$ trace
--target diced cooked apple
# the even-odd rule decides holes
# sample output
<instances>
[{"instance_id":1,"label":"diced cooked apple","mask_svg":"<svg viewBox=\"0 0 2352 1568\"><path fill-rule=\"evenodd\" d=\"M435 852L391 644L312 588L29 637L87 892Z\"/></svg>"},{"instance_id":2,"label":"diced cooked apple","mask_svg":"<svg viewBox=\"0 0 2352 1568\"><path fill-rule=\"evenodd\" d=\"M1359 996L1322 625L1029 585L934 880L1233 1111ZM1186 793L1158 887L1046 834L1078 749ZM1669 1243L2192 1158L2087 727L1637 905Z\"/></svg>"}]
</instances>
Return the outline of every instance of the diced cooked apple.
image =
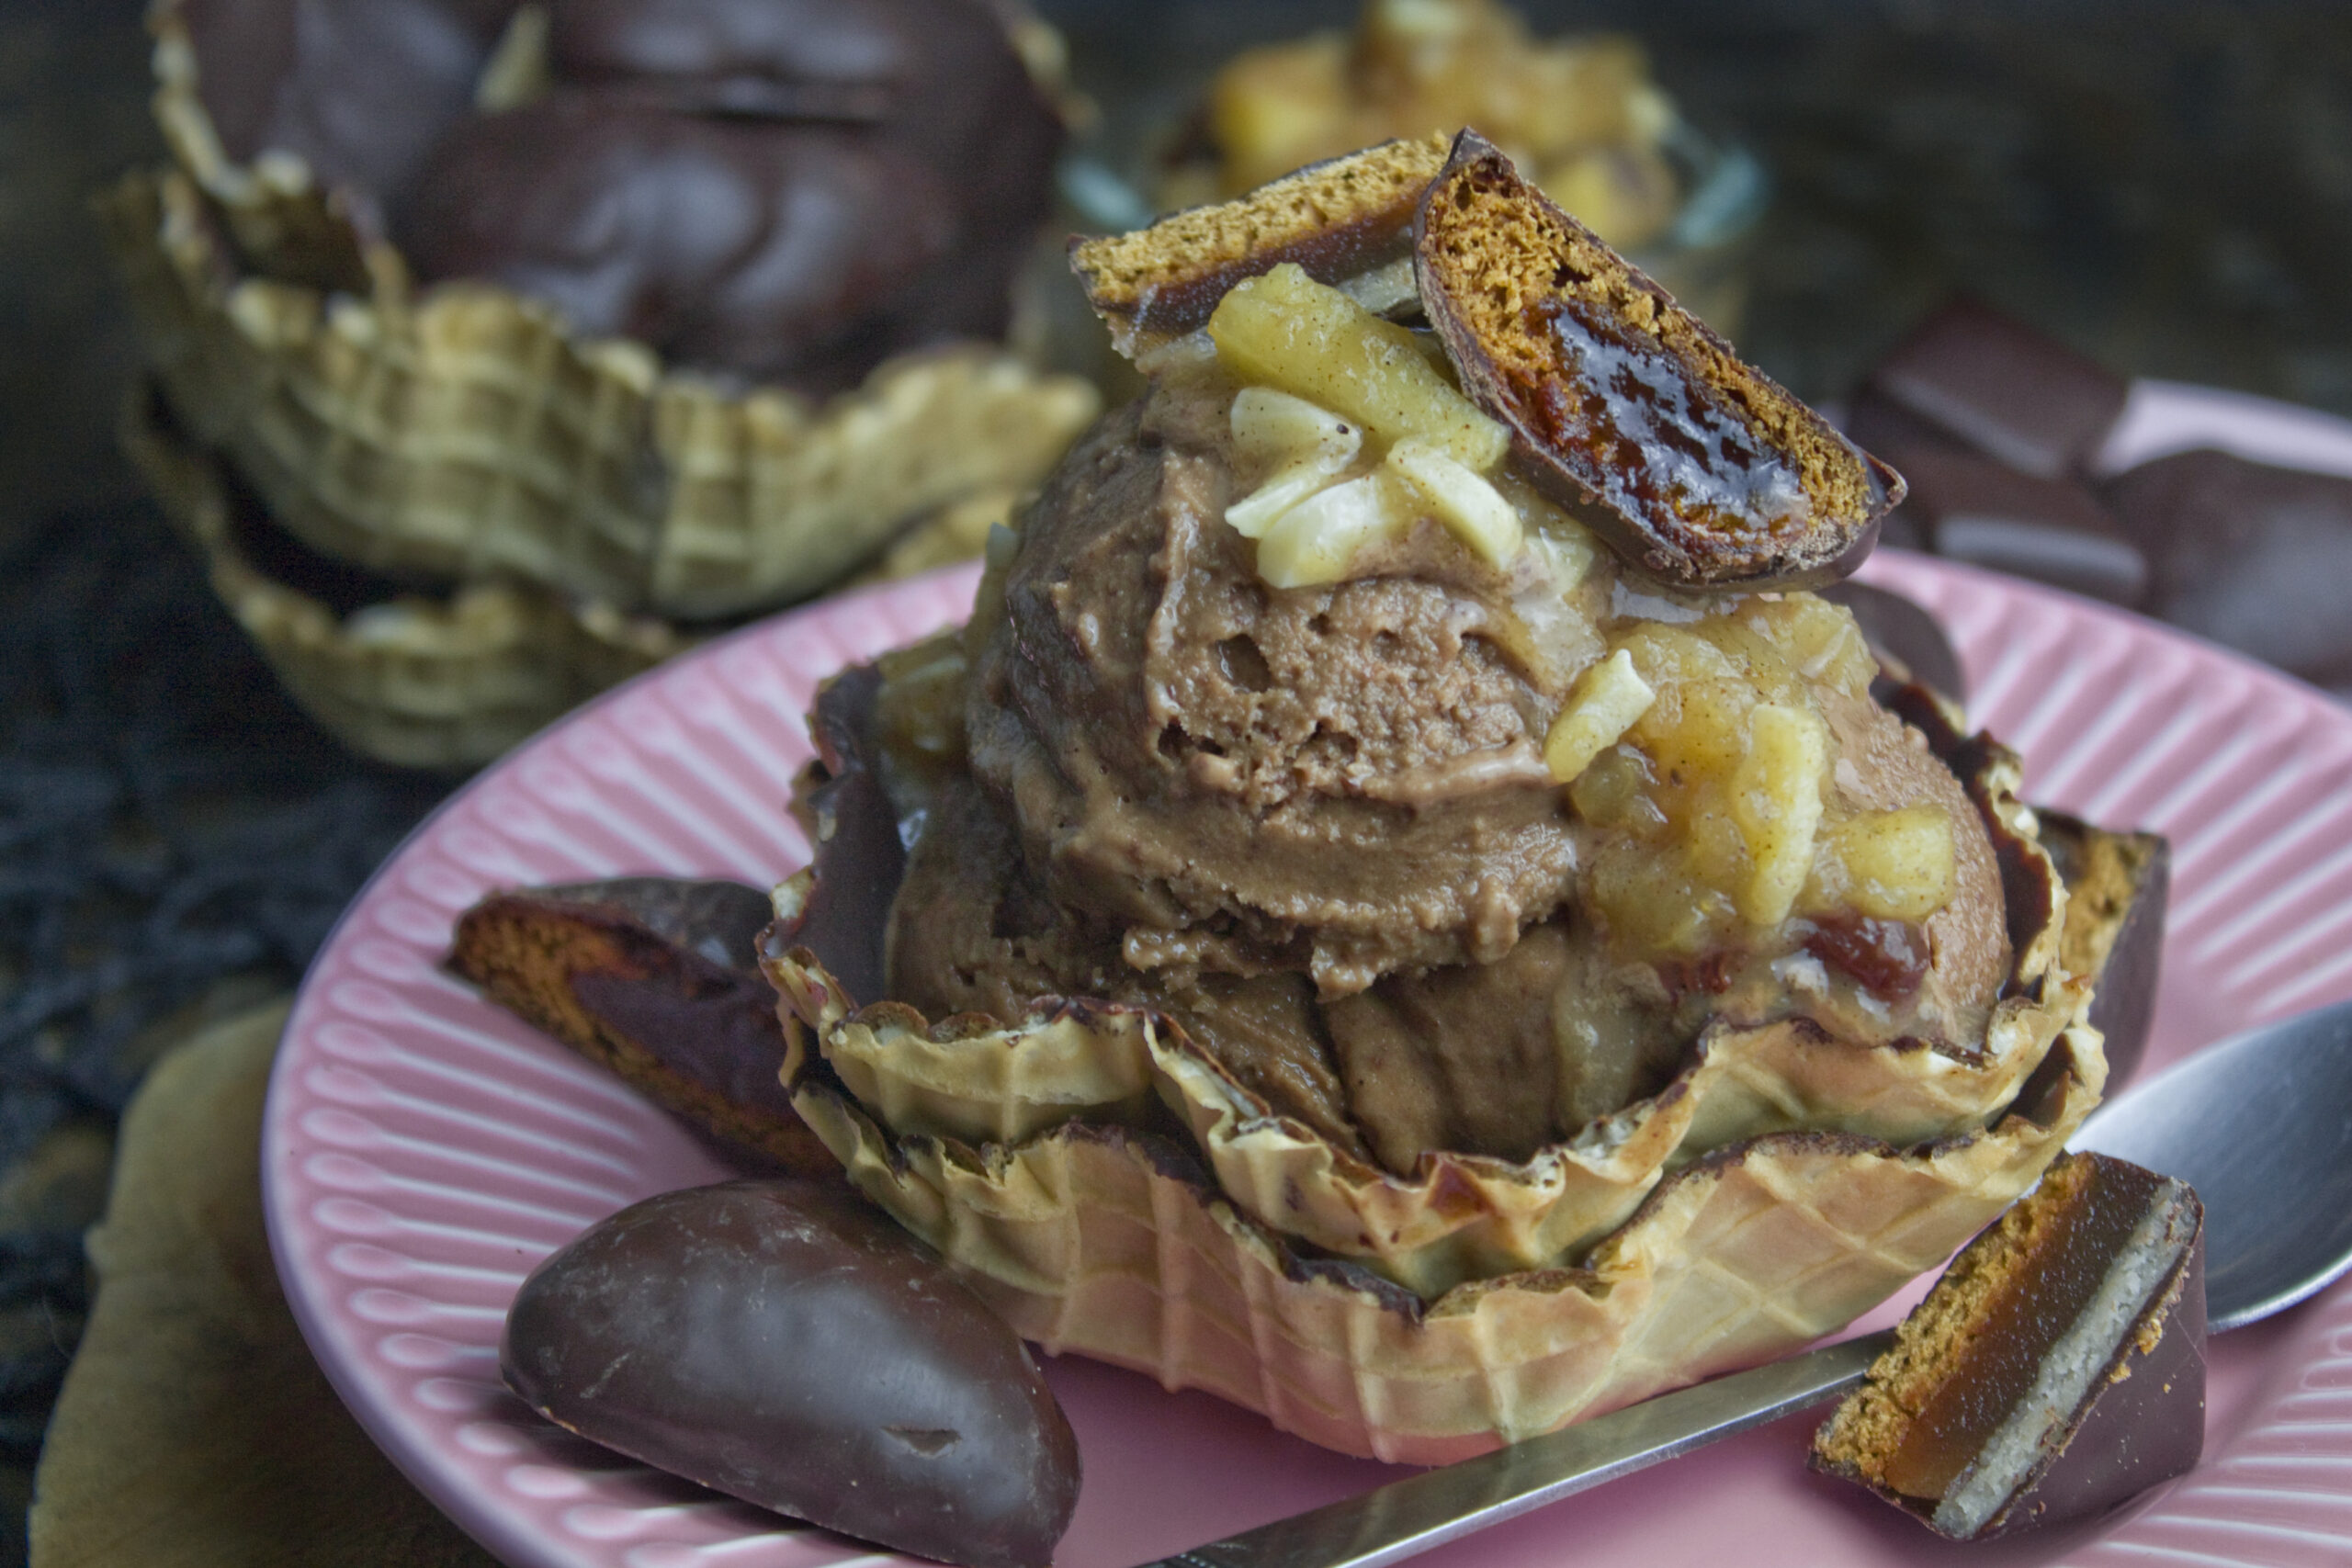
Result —
<instances>
[{"instance_id":1,"label":"diced cooked apple","mask_svg":"<svg viewBox=\"0 0 2352 1568\"><path fill-rule=\"evenodd\" d=\"M1310 459L1281 468L1242 500L1228 506L1224 513L1226 522L1248 538L1262 538L1273 523L1330 484L1338 469Z\"/></svg>"},{"instance_id":2,"label":"diced cooked apple","mask_svg":"<svg viewBox=\"0 0 2352 1568\"><path fill-rule=\"evenodd\" d=\"M1265 386L1245 387L1234 399L1228 419L1238 454L1247 461L1261 467L1290 464L1307 457L1336 457L1342 465L1362 448L1362 430L1328 409L1295 396Z\"/></svg>"},{"instance_id":3,"label":"diced cooked apple","mask_svg":"<svg viewBox=\"0 0 2352 1568\"><path fill-rule=\"evenodd\" d=\"M1251 493L1226 509L1226 521L1247 537L1259 538L1280 517L1335 479L1357 456L1362 445L1362 429L1327 410L1286 393L1261 387L1246 388L1236 397L1229 416L1238 453L1249 463L1275 468Z\"/></svg>"},{"instance_id":4,"label":"diced cooked apple","mask_svg":"<svg viewBox=\"0 0 2352 1568\"><path fill-rule=\"evenodd\" d=\"M1437 446L1416 436L1396 442L1385 460L1435 518L1480 558L1494 565L1506 565L1519 553L1523 536L1519 514L1491 483Z\"/></svg>"},{"instance_id":5,"label":"diced cooked apple","mask_svg":"<svg viewBox=\"0 0 2352 1568\"><path fill-rule=\"evenodd\" d=\"M1741 622L1774 645L1797 672L1857 696L1865 695L1878 667L1852 615L1847 608L1806 592L1795 592L1776 599L1758 597L1748 600L1739 616Z\"/></svg>"},{"instance_id":6,"label":"diced cooked apple","mask_svg":"<svg viewBox=\"0 0 2352 1568\"><path fill-rule=\"evenodd\" d=\"M1827 766L1829 739L1826 724L1809 709L1762 702L1750 714L1747 754L1734 773L1729 792L1730 816L1747 845L1753 870L1745 886L1732 889L1740 914L1752 925L1769 928L1788 917L1811 872L1816 838L1824 813L1823 779Z\"/></svg>"},{"instance_id":7,"label":"diced cooked apple","mask_svg":"<svg viewBox=\"0 0 2352 1568\"><path fill-rule=\"evenodd\" d=\"M1207 332L1227 367L1244 382L1284 391L1358 422L1374 436L1387 443L1418 436L1473 470L1483 472L1499 463L1509 447L1509 433L1471 403L1420 351L1409 331L1374 316L1340 290L1317 282L1295 264L1284 264L1229 289L1208 321Z\"/></svg>"},{"instance_id":8,"label":"diced cooked apple","mask_svg":"<svg viewBox=\"0 0 2352 1568\"><path fill-rule=\"evenodd\" d=\"M1844 900L1864 914L1892 919L1921 920L1949 902L1957 885L1953 827L1950 816L1936 805L1921 804L1889 812L1864 813L1838 825L1825 839L1826 856L1844 871Z\"/></svg>"},{"instance_id":9,"label":"diced cooked apple","mask_svg":"<svg viewBox=\"0 0 2352 1568\"><path fill-rule=\"evenodd\" d=\"M1408 528L1416 512L1396 481L1379 471L1324 489L1279 517L1258 541L1259 576L1275 588L1295 588L1343 581L1360 549Z\"/></svg>"},{"instance_id":10,"label":"diced cooked apple","mask_svg":"<svg viewBox=\"0 0 2352 1568\"><path fill-rule=\"evenodd\" d=\"M1579 678L1560 715L1552 725L1545 742L1544 758L1554 778L1566 784L1580 777L1603 750L1615 744L1655 702L1656 693L1635 670L1631 657L1623 648L1587 670Z\"/></svg>"}]
</instances>

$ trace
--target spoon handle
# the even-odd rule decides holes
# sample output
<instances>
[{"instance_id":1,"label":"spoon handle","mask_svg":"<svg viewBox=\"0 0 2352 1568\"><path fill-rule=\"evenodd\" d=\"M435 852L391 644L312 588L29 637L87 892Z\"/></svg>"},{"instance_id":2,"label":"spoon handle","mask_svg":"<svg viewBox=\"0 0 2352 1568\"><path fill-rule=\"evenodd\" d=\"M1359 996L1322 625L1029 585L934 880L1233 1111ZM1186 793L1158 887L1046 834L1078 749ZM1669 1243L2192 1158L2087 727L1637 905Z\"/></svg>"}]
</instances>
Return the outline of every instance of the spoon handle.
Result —
<instances>
[{"instance_id":1,"label":"spoon handle","mask_svg":"<svg viewBox=\"0 0 2352 1568\"><path fill-rule=\"evenodd\" d=\"M1894 1339L1890 1330L1852 1339L1644 1401L1608 1415L1418 1475L1158 1561L1142 1568L1378 1568L1565 1497L1841 1394L1859 1383L1867 1367Z\"/></svg>"}]
</instances>

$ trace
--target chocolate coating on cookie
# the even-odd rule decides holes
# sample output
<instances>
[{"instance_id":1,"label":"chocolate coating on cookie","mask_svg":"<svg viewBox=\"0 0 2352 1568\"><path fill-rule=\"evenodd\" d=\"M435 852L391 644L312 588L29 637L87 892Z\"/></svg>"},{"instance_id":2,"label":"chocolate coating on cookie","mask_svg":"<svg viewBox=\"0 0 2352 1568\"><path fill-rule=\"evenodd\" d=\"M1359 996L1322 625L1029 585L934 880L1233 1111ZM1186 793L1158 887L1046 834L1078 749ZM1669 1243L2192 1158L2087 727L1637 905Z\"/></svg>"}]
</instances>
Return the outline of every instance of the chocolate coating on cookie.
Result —
<instances>
[{"instance_id":1,"label":"chocolate coating on cookie","mask_svg":"<svg viewBox=\"0 0 2352 1568\"><path fill-rule=\"evenodd\" d=\"M268 148L301 155L318 179L373 203L405 186L443 133L470 110L476 81L518 0L183 0L178 8L198 60L200 97L228 155L242 162Z\"/></svg>"},{"instance_id":2,"label":"chocolate coating on cookie","mask_svg":"<svg viewBox=\"0 0 2352 1568\"><path fill-rule=\"evenodd\" d=\"M446 139L399 219L399 231L421 276L487 276L555 305L580 332L656 343L679 358L812 388L851 385L879 358L937 336L1001 331L1005 302L954 290L896 301L908 281L943 272L957 253L952 191L941 174L906 152L844 128L677 114L628 90L560 93L528 107L470 120Z\"/></svg>"},{"instance_id":3,"label":"chocolate coating on cookie","mask_svg":"<svg viewBox=\"0 0 2352 1568\"><path fill-rule=\"evenodd\" d=\"M834 1160L794 1111L776 1077L786 1049L772 988L756 967L753 944L771 916L767 897L755 888L728 882L642 877L492 893L459 917L449 965L508 1010L605 1067L703 1131L809 1174L833 1169Z\"/></svg>"},{"instance_id":4,"label":"chocolate coating on cookie","mask_svg":"<svg viewBox=\"0 0 2352 1568\"><path fill-rule=\"evenodd\" d=\"M1630 569L1668 587L1705 590L1813 588L1850 574L1874 546L1881 519L1903 496L1901 477L1859 450L1785 390L1737 359L1725 343L1526 180L1500 150L1466 130L1423 199L1416 220L1415 268L1421 302L1472 401L1512 431L1514 458L1531 480L1603 539Z\"/></svg>"},{"instance_id":5,"label":"chocolate coating on cookie","mask_svg":"<svg viewBox=\"0 0 2352 1568\"><path fill-rule=\"evenodd\" d=\"M1859 1482L1944 1535L1968 1540L2087 1517L2193 1467L2202 1450L2205 1378L2202 1205L2185 1183L2098 1154L2075 1154L2052 1166L2039 1187L1966 1248L1815 1439L1813 1467Z\"/></svg>"},{"instance_id":6,"label":"chocolate coating on cookie","mask_svg":"<svg viewBox=\"0 0 2352 1568\"><path fill-rule=\"evenodd\" d=\"M2095 990L2087 1021L2104 1035L2110 1093L2127 1082L2140 1066L2152 1029L2159 987L2169 889L2169 841L2155 833L2111 831L2044 807L2038 809L2041 840L2070 893L2061 953L2068 968L2090 980Z\"/></svg>"},{"instance_id":7,"label":"chocolate coating on cookie","mask_svg":"<svg viewBox=\"0 0 2352 1568\"><path fill-rule=\"evenodd\" d=\"M1047 1562L1074 1509L1080 1476L1075 1436L1017 1336L927 1248L847 1190L800 1181L742 1181L664 1194L606 1219L545 1260L524 1283L508 1315L500 1359L507 1384L532 1407L582 1437L746 1501L894 1548L978 1568L1034 1568Z\"/></svg>"}]
</instances>

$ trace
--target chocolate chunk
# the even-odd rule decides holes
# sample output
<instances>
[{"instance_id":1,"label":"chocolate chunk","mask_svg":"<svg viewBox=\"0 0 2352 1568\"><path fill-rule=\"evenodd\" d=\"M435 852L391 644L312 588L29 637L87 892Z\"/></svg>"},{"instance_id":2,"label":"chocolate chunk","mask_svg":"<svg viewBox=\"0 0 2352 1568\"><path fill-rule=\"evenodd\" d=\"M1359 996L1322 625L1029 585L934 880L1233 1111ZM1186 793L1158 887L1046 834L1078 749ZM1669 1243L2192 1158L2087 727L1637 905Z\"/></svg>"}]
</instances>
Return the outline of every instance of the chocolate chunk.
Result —
<instances>
[{"instance_id":1,"label":"chocolate chunk","mask_svg":"<svg viewBox=\"0 0 2352 1568\"><path fill-rule=\"evenodd\" d=\"M1885 671L1873 685L1888 682L1894 689L1916 680L1960 705L1966 703L1966 682L1958 656L1939 623L1917 603L1885 589L1850 581L1829 585L1818 591L1822 597L1845 606L1852 613L1872 653Z\"/></svg>"},{"instance_id":2,"label":"chocolate chunk","mask_svg":"<svg viewBox=\"0 0 2352 1568\"><path fill-rule=\"evenodd\" d=\"M610 1070L699 1128L809 1175L836 1168L835 1161L795 1111L778 1079L786 1047L773 990L756 967L753 944L771 917L767 897L752 887L724 882L633 878L492 894L458 921L449 965L501 1005Z\"/></svg>"},{"instance_id":3,"label":"chocolate chunk","mask_svg":"<svg viewBox=\"0 0 2352 1568\"><path fill-rule=\"evenodd\" d=\"M1923 447L1961 452L1972 450L1963 442L1894 403L1866 385L1857 391L1847 406L1840 427L1855 443L1899 466L1899 455Z\"/></svg>"},{"instance_id":4,"label":"chocolate chunk","mask_svg":"<svg viewBox=\"0 0 2352 1568\"><path fill-rule=\"evenodd\" d=\"M2061 940L2061 960L2069 970L2091 979L2095 994L2087 1021L2104 1035L2110 1094L2131 1077L2144 1053L2154 1013L2169 890L2169 844L2156 833L2109 831L2048 808L2037 808L2041 840L2068 888L2069 903Z\"/></svg>"},{"instance_id":5,"label":"chocolate chunk","mask_svg":"<svg viewBox=\"0 0 2352 1568\"><path fill-rule=\"evenodd\" d=\"M752 1503L880 1544L978 1568L1035 1568L1047 1562L1077 1502L1080 1462L1073 1432L1016 1334L921 1243L846 1189L802 1181L741 1181L657 1196L601 1222L544 1261L525 1281L509 1312L501 1348L502 1373L517 1395L557 1424L629 1456Z\"/></svg>"},{"instance_id":6,"label":"chocolate chunk","mask_svg":"<svg viewBox=\"0 0 2352 1568\"><path fill-rule=\"evenodd\" d=\"M1416 274L1422 304L1473 401L1511 429L1519 465L1537 485L1597 531L1628 566L1662 583L1688 588L1815 586L1850 573L1875 542L1878 522L1901 495L1901 482L1784 390L1739 360L1722 340L1523 178L1500 150L1467 130L1423 199L1416 222Z\"/></svg>"},{"instance_id":7,"label":"chocolate chunk","mask_svg":"<svg viewBox=\"0 0 2352 1568\"><path fill-rule=\"evenodd\" d=\"M1861 1483L1950 1538L1975 1540L2095 1514L2193 1467L2202 1449L2205 1370L2202 1207L2186 1184L2101 1155L2077 1153L2053 1165L2038 1188L1964 1250L1815 1441L1812 1466Z\"/></svg>"},{"instance_id":8,"label":"chocolate chunk","mask_svg":"<svg viewBox=\"0 0 2352 1568\"><path fill-rule=\"evenodd\" d=\"M1961 299L1933 315L1871 372L1870 387L1889 401L1966 446L2021 473L2050 480L2085 470L2122 410L2129 388L2120 378L2032 329L1973 299Z\"/></svg>"},{"instance_id":9,"label":"chocolate chunk","mask_svg":"<svg viewBox=\"0 0 2352 1568\"><path fill-rule=\"evenodd\" d=\"M1906 445L1878 449L1903 474L1910 488L1903 511L1920 521L1929 548L1941 557L2017 575L2124 605L2137 604L2146 595L2150 563L2133 541L2086 488L2071 481L2039 479L1981 457L1949 447Z\"/></svg>"},{"instance_id":10,"label":"chocolate chunk","mask_svg":"<svg viewBox=\"0 0 2352 1568\"><path fill-rule=\"evenodd\" d=\"M2352 479L2268 467L2218 451L2197 449L2149 462L2122 474L2108 490L2109 503L2153 563L2148 611L2184 629L2239 649L2323 686L2352 690L2352 603L2342 585L2352 579Z\"/></svg>"}]
</instances>

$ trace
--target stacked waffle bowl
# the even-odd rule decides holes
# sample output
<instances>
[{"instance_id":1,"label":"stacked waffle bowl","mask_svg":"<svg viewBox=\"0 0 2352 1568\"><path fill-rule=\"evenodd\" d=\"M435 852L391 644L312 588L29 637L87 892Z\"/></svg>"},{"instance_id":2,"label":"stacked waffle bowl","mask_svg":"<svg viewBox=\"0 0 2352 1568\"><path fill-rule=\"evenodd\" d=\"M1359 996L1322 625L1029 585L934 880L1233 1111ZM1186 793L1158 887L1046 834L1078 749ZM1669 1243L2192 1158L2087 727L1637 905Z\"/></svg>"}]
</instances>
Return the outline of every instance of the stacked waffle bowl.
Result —
<instances>
[{"instance_id":1,"label":"stacked waffle bowl","mask_svg":"<svg viewBox=\"0 0 2352 1568\"><path fill-rule=\"evenodd\" d=\"M1841 1325L1944 1258L2032 1184L2098 1100L2108 1074L2087 979L2065 964L2069 894L2018 794L2018 761L1921 687L1879 689L1851 619L1806 592L1858 562L1903 485L1753 369L1473 135L1377 147L1075 254L1091 299L1153 386L1089 437L991 549L972 626L835 682L813 721L824 761L801 799L818 862L778 889L763 965L783 999L792 1102L864 1191L967 1272L1025 1337L1221 1394L1321 1445L1398 1461L1442 1463L1793 1348Z\"/></svg>"},{"instance_id":2,"label":"stacked waffle bowl","mask_svg":"<svg viewBox=\"0 0 2352 1568\"><path fill-rule=\"evenodd\" d=\"M1038 479L1097 409L1084 381L1039 373L989 337L1003 338L1010 269L1045 216L1045 175L1055 133L1030 137L1029 197L1001 204L1017 235L956 231L943 243L980 247L1005 285L953 317L830 323L862 304L854 288L800 309L799 360L728 359L730 343L761 346L789 336L765 319L705 325L700 363L673 364L632 331L662 277L603 321L544 263L578 235L560 235L494 276L444 276L427 287L399 241L447 231L446 214L411 220L424 192L447 191L469 169L420 152L400 173L405 209L370 182L401 138L429 140L406 122L379 127L358 150L303 130L302 96L335 91L336 54L277 34L297 62L278 80L254 85L242 62L267 55L254 28L293 30L291 9L164 3L151 23L156 35L157 108L172 166L124 180L101 204L153 367L151 384L131 401L126 439L169 512L211 563L216 587L291 688L321 719L360 750L409 765L470 766L495 754L601 686L659 660L711 626L819 592L938 516L968 532L973 512L1004 508ZM827 155L888 138L900 110L850 85L796 83L793 62L707 62L689 84L591 76L596 40L551 31L546 7L417 0L321 10L354 37L383 48L367 28L424 18L402 37L416 47L367 58L382 74L413 68L416 103L443 102L444 135L488 135L511 115L562 114L567 95L605 94L579 111L605 117L623 98L654 128L647 134L719 138L719 152L765 156L748 137L824 142ZM1009 36L988 17L1034 117L1051 121L1015 44L1041 36L1027 23ZM491 147L492 166L542 143L520 126L514 143ZM776 100L745 106L728 96L755 78ZM766 212L773 250L791 238L780 215ZM306 579L339 577L340 594L306 592Z\"/></svg>"}]
</instances>

